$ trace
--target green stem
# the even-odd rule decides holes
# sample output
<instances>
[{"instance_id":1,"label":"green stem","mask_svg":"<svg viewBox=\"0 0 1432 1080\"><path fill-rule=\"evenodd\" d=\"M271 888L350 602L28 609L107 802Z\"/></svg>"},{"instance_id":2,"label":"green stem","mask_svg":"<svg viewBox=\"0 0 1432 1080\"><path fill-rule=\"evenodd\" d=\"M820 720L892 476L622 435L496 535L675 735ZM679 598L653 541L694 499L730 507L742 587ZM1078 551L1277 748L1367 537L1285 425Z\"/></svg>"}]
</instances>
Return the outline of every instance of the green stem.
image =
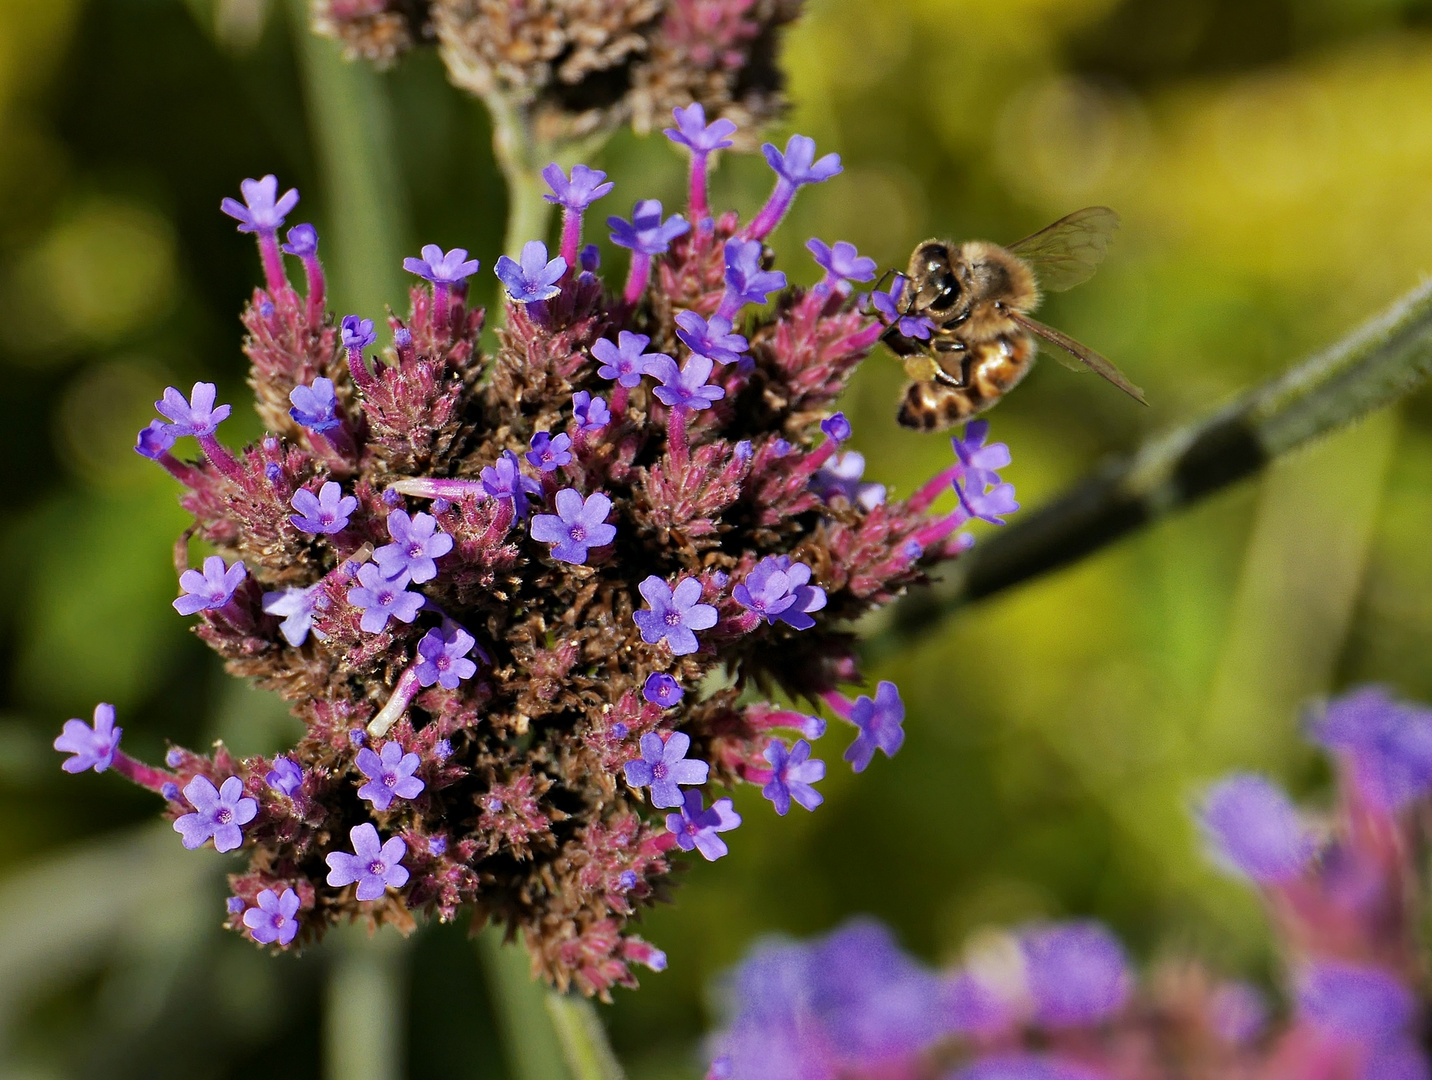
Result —
<instances>
[{"instance_id":1,"label":"green stem","mask_svg":"<svg viewBox=\"0 0 1432 1080\"><path fill-rule=\"evenodd\" d=\"M535 239L546 240L553 205L542 198L545 188L539 172L553 158L548 147L536 138L526 108L493 91L484 98L492 118L494 154L505 180L509 197L508 217L504 241L504 253L515 259L525 242Z\"/></svg>"},{"instance_id":2,"label":"green stem","mask_svg":"<svg viewBox=\"0 0 1432 1080\"><path fill-rule=\"evenodd\" d=\"M476 937L503 1040L503 1045L511 1074L517 1080L571 1080L572 1074L567 1070L553 1021L543 1004L548 991L533 978L528 953L520 945L503 943L501 928L489 927Z\"/></svg>"},{"instance_id":3,"label":"green stem","mask_svg":"<svg viewBox=\"0 0 1432 1080\"><path fill-rule=\"evenodd\" d=\"M1026 515L964 556L942 586L911 597L899 606L889 627L867 640L864 657L874 664L924 636L929 629L963 606L1063 567L1265 468L1271 461L1408 394L1432 376L1432 285L1429 281L1336 344L1204 418L1151 440L1131 457L1112 463L1053 501Z\"/></svg>"},{"instance_id":4,"label":"green stem","mask_svg":"<svg viewBox=\"0 0 1432 1080\"><path fill-rule=\"evenodd\" d=\"M567 1064L575 1080L625 1080L625 1075L609 1044L604 1027L594 1005L587 999L573 995L547 991L546 1006L561 1043Z\"/></svg>"},{"instance_id":5,"label":"green stem","mask_svg":"<svg viewBox=\"0 0 1432 1080\"><path fill-rule=\"evenodd\" d=\"M406 1009L402 987L405 950L403 940L390 930L380 931L370 938L356 925L334 935L335 947L325 993L323 1038L324 1076L329 1080L399 1080L407 1073L403 1065Z\"/></svg>"}]
</instances>

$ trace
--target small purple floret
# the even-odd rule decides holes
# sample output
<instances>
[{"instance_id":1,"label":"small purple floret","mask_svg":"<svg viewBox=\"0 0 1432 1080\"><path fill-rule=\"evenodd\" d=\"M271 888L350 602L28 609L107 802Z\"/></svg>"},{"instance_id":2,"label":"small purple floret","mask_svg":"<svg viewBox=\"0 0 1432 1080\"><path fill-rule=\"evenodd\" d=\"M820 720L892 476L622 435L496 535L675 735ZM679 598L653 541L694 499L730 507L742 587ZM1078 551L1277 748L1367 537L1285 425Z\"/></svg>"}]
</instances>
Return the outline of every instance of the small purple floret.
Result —
<instances>
[{"instance_id":1,"label":"small purple floret","mask_svg":"<svg viewBox=\"0 0 1432 1080\"><path fill-rule=\"evenodd\" d=\"M706 783L710 766L702 760L685 760L691 739L683 732L677 731L670 734L664 742L659 734L652 732L643 735L640 741L641 757L625 764L624 773L628 785L632 787L649 787L652 804L660 808L680 807L684 800L678 785L697 785Z\"/></svg>"},{"instance_id":2,"label":"small purple floret","mask_svg":"<svg viewBox=\"0 0 1432 1080\"><path fill-rule=\"evenodd\" d=\"M1432 790L1432 710L1396 701L1380 687L1366 687L1329 702L1321 716L1310 725L1311 735L1321 744L1344 755L1350 764L1359 792L1370 802L1386 812L1395 812Z\"/></svg>"},{"instance_id":3,"label":"small purple floret","mask_svg":"<svg viewBox=\"0 0 1432 1080\"><path fill-rule=\"evenodd\" d=\"M855 450L833 456L811 479L810 488L825 501L838 495L867 510L871 510L885 501L886 493L885 485L862 481L865 465L865 458Z\"/></svg>"},{"instance_id":4,"label":"small purple floret","mask_svg":"<svg viewBox=\"0 0 1432 1080\"><path fill-rule=\"evenodd\" d=\"M768 624L783 621L799 630L808 629L815 625L815 620L807 613L823 609L827 601L826 593L819 586L810 586L811 568L786 556L766 556L758 564L731 593L738 603L765 618Z\"/></svg>"},{"instance_id":5,"label":"small purple floret","mask_svg":"<svg viewBox=\"0 0 1432 1080\"><path fill-rule=\"evenodd\" d=\"M615 540L617 529L605 521L612 508L612 499L599 491L584 499L574 487L558 490L555 496L556 515L534 514L531 525L531 534L534 540L552 545L551 555L555 560L576 564L585 564L590 548L606 546Z\"/></svg>"},{"instance_id":6,"label":"small purple floret","mask_svg":"<svg viewBox=\"0 0 1432 1080\"><path fill-rule=\"evenodd\" d=\"M336 533L346 528L353 512L357 509L358 501L355 496L343 496L341 487L336 481L327 481L322 486L317 496L307 489L301 488L292 496L291 505L298 513L290 516L289 521L297 528L305 532L316 535Z\"/></svg>"},{"instance_id":7,"label":"small purple floret","mask_svg":"<svg viewBox=\"0 0 1432 1080\"><path fill-rule=\"evenodd\" d=\"M395 797L413 799L425 789L425 782L413 775L421 764L420 755L410 752L405 754L400 744L395 740L385 743L379 754L366 747L359 750L355 761L357 768L370 780L357 790L359 797L372 803L375 810L386 811Z\"/></svg>"},{"instance_id":8,"label":"small purple floret","mask_svg":"<svg viewBox=\"0 0 1432 1080\"><path fill-rule=\"evenodd\" d=\"M302 769L292 760L284 756L274 758L273 767L265 776L265 781L271 789L285 796L291 797L301 790L304 778Z\"/></svg>"},{"instance_id":9,"label":"small purple floret","mask_svg":"<svg viewBox=\"0 0 1432 1080\"><path fill-rule=\"evenodd\" d=\"M597 373L600 378L618 381L620 385L629 389L639 385L643 375L649 373L651 365L659 358L670 362L670 358L664 354L645 354L644 350L651 340L648 336L620 330L616 344L604 338L592 343L591 354L602 363Z\"/></svg>"},{"instance_id":10,"label":"small purple floret","mask_svg":"<svg viewBox=\"0 0 1432 1080\"><path fill-rule=\"evenodd\" d=\"M1086 1026L1107 1020L1122 1008L1130 991L1130 978L1121 945L1106 928L1093 921L1031 928L1020 937L1028 989L1034 1000L1036 1021L1050 1028Z\"/></svg>"},{"instance_id":11,"label":"small purple floret","mask_svg":"<svg viewBox=\"0 0 1432 1080\"><path fill-rule=\"evenodd\" d=\"M244 200L242 204L231 198L222 199L220 208L222 212L239 221L238 231L256 233L275 233L283 224L286 216L300 200L296 189L291 188L279 198L277 191L278 182L274 175L269 174L258 180L246 179L241 182L240 187Z\"/></svg>"},{"instance_id":12,"label":"small purple floret","mask_svg":"<svg viewBox=\"0 0 1432 1080\"><path fill-rule=\"evenodd\" d=\"M580 431L591 433L601 430L610 423L611 415L604 398L592 396L588 391L580 391L573 395L573 417Z\"/></svg>"},{"instance_id":13,"label":"small purple floret","mask_svg":"<svg viewBox=\"0 0 1432 1080\"><path fill-rule=\"evenodd\" d=\"M903 743L905 735L903 730L904 708L897 687L891 682L881 681L874 699L861 695L852 707L850 721L859 728L860 734L843 755L856 773L862 772L870 763L877 748L892 758Z\"/></svg>"},{"instance_id":14,"label":"small purple floret","mask_svg":"<svg viewBox=\"0 0 1432 1080\"><path fill-rule=\"evenodd\" d=\"M218 425L231 414L231 406L226 404L215 407L216 387L213 383L195 382L188 399L175 387L166 388L162 399L155 403L156 409L170 421L169 433L176 437L190 435L198 437L213 435Z\"/></svg>"},{"instance_id":15,"label":"small purple floret","mask_svg":"<svg viewBox=\"0 0 1432 1080\"><path fill-rule=\"evenodd\" d=\"M285 253L299 258L311 258L317 254L319 238L315 227L308 223L302 223L288 230L285 242L280 249Z\"/></svg>"},{"instance_id":16,"label":"small purple floret","mask_svg":"<svg viewBox=\"0 0 1432 1080\"><path fill-rule=\"evenodd\" d=\"M820 427L823 433L834 442L838 444L848 440L852 434L852 427L848 419L843 412L837 412L821 422Z\"/></svg>"},{"instance_id":17,"label":"small purple floret","mask_svg":"<svg viewBox=\"0 0 1432 1080\"><path fill-rule=\"evenodd\" d=\"M646 700L663 708L671 708L682 700L685 692L675 678L666 673L652 673L645 681L643 688L643 696Z\"/></svg>"},{"instance_id":18,"label":"small purple floret","mask_svg":"<svg viewBox=\"0 0 1432 1080\"><path fill-rule=\"evenodd\" d=\"M374 344L377 337L372 319L363 319L356 315L347 315L342 318L340 325L340 336L342 347L347 350L360 352Z\"/></svg>"},{"instance_id":19,"label":"small purple floret","mask_svg":"<svg viewBox=\"0 0 1432 1080\"><path fill-rule=\"evenodd\" d=\"M365 633L379 633L386 627L388 619L392 617L404 623L413 623L424 603L424 597L406 590L409 579L405 572L394 579L386 578L377 564L371 562L360 565L357 572L358 584L347 592L348 603L364 612L359 625Z\"/></svg>"},{"instance_id":20,"label":"small purple floret","mask_svg":"<svg viewBox=\"0 0 1432 1080\"><path fill-rule=\"evenodd\" d=\"M66 721L61 734L53 742L54 750L73 755L62 763L62 769L70 773L77 773L92 769L97 773L104 772L112 763L120 741L122 729L115 726L115 709L112 704L100 703L95 707L92 726L77 718Z\"/></svg>"},{"instance_id":21,"label":"small purple floret","mask_svg":"<svg viewBox=\"0 0 1432 1080\"><path fill-rule=\"evenodd\" d=\"M519 520L526 519L530 495L542 495L542 487L540 482L521 473L519 461L515 453L505 449L494 464L481 470L480 476L483 487L488 496L501 500L510 500L513 504L515 517Z\"/></svg>"},{"instance_id":22,"label":"small purple floret","mask_svg":"<svg viewBox=\"0 0 1432 1080\"><path fill-rule=\"evenodd\" d=\"M542 431L534 434L530 442L530 449L524 455L529 464L543 472L550 472L571 462L571 437L564 433L560 433L554 436L549 432Z\"/></svg>"},{"instance_id":23,"label":"small purple floret","mask_svg":"<svg viewBox=\"0 0 1432 1080\"><path fill-rule=\"evenodd\" d=\"M139 454L152 460L157 460L170 450L176 440L176 436L171 425L155 419L138 433L135 450Z\"/></svg>"},{"instance_id":24,"label":"small purple floret","mask_svg":"<svg viewBox=\"0 0 1432 1080\"><path fill-rule=\"evenodd\" d=\"M855 245L840 240L831 247L818 239L811 238L806 245L818 264L833 278L851 282L866 282L875 279L877 264L873 258L858 255Z\"/></svg>"},{"instance_id":25,"label":"small purple floret","mask_svg":"<svg viewBox=\"0 0 1432 1080\"><path fill-rule=\"evenodd\" d=\"M469 260L467 249L456 248L444 253L439 245L429 244L421 248L421 258L406 257L402 264L406 271L432 283L450 286L459 285L480 269L479 260Z\"/></svg>"},{"instance_id":26,"label":"small purple floret","mask_svg":"<svg viewBox=\"0 0 1432 1080\"><path fill-rule=\"evenodd\" d=\"M559 295L560 289L556 284L568 270L567 260L560 255L548 261L546 245L540 241L535 240L525 242L517 262L505 255L498 259L494 271L504 285L510 299L519 304L545 300Z\"/></svg>"},{"instance_id":27,"label":"small purple floret","mask_svg":"<svg viewBox=\"0 0 1432 1080\"><path fill-rule=\"evenodd\" d=\"M271 889L264 889L257 896L257 906L245 910L242 920L254 940L262 945L277 942L280 946L287 946L294 938L298 929L296 917L300 904L300 898L293 888L286 888L281 896Z\"/></svg>"},{"instance_id":28,"label":"small purple floret","mask_svg":"<svg viewBox=\"0 0 1432 1080\"><path fill-rule=\"evenodd\" d=\"M777 176L794 186L823 182L842 172L840 156L833 152L815 160L815 141L807 136L797 134L790 136L784 154L774 144L764 143L761 149L768 163Z\"/></svg>"},{"instance_id":29,"label":"small purple floret","mask_svg":"<svg viewBox=\"0 0 1432 1080\"><path fill-rule=\"evenodd\" d=\"M265 592L262 599L262 606L265 613L283 617L279 627L280 633L289 644L295 647L302 645L311 629L315 609L322 603L326 605L321 582L305 588L293 588L278 592ZM324 635L314 630L315 636L322 640Z\"/></svg>"},{"instance_id":30,"label":"small purple floret","mask_svg":"<svg viewBox=\"0 0 1432 1080\"><path fill-rule=\"evenodd\" d=\"M681 579L673 589L661 578L651 574L639 584L639 591L650 607L633 612L633 618L647 643L654 644L665 639L673 655L686 655L696 652L699 645L694 631L709 629L718 622L718 612L714 606L699 602L703 591L701 581L690 577Z\"/></svg>"},{"instance_id":31,"label":"small purple floret","mask_svg":"<svg viewBox=\"0 0 1432 1080\"><path fill-rule=\"evenodd\" d=\"M1236 774L1213 786L1205 799L1200 816L1203 830L1214 852L1226 867L1260 884L1271 885L1288 881L1299 876L1316 852L1316 841L1284 793L1264 778L1250 774Z\"/></svg>"},{"instance_id":32,"label":"small purple floret","mask_svg":"<svg viewBox=\"0 0 1432 1080\"><path fill-rule=\"evenodd\" d=\"M337 416L337 398L332 380L324 377L317 377L311 386L296 385L289 395L293 407L288 411L295 421L315 432L322 433L340 426L342 422Z\"/></svg>"},{"instance_id":33,"label":"small purple floret","mask_svg":"<svg viewBox=\"0 0 1432 1080\"><path fill-rule=\"evenodd\" d=\"M716 313L708 321L693 311L682 311L675 316L677 337L695 354L706 357L723 365L738 362L749 346L749 342L743 335L732 333L732 319Z\"/></svg>"},{"instance_id":34,"label":"small purple floret","mask_svg":"<svg viewBox=\"0 0 1432 1080\"><path fill-rule=\"evenodd\" d=\"M679 370L673 359L658 353L647 366L647 373L660 380L661 385L654 388L655 397L672 408L686 408L694 411L707 409L716 401L726 397L724 388L707 383L714 366L711 358L693 354Z\"/></svg>"},{"instance_id":35,"label":"small purple floret","mask_svg":"<svg viewBox=\"0 0 1432 1080\"><path fill-rule=\"evenodd\" d=\"M240 559L227 568L222 557L215 554L204 559L202 572L192 569L187 570L180 576L179 583L183 592L172 604L181 615L192 615L202 610L211 610L221 608L229 602L237 588L247 575L246 565Z\"/></svg>"},{"instance_id":36,"label":"small purple floret","mask_svg":"<svg viewBox=\"0 0 1432 1080\"><path fill-rule=\"evenodd\" d=\"M769 294L782 289L786 286L786 275L781 271L766 271L762 265L764 250L761 241L732 239L725 244L725 259L726 263L725 280L729 296L734 297L738 305L766 303Z\"/></svg>"},{"instance_id":37,"label":"small purple floret","mask_svg":"<svg viewBox=\"0 0 1432 1080\"><path fill-rule=\"evenodd\" d=\"M438 573L436 560L450 552L454 544L452 536L439 530L434 516L422 512L410 516L404 510L393 510L387 516L386 525L393 542L376 549L372 557L387 578L392 579L406 573L413 583L420 584L434 579Z\"/></svg>"},{"instance_id":38,"label":"small purple floret","mask_svg":"<svg viewBox=\"0 0 1432 1080\"><path fill-rule=\"evenodd\" d=\"M663 205L657 200L642 200L635 204L631 221L615 216L607 218L607 224L613 231L609 239L615 244L646 255L664 254L669 248L671 241L689 231L690 226L679 214L662 221Z\"/></svg>"},{"instance_id":39,"label":"small purple floret","mask_svg":"<svg viewBox=\"0 0 1432 1080\"><path fill-rule=\"evenodd\" d=\"M701 791L687 790L678 813L667 814L666 828L676 836L677 845L684 851L697 850L709 861L714 861L727 854L729 849L717 834L738 827L742 819L734 810L732 800L728 798L716 800L710 808L704 809Z\"/></svg>"},{"instance_id":40,"label":"small purple floret","mask_svg":"<svg viewBox=\"0 0 1432 1080\"><path fill-rule=\"evenodd\" d=\"M475 673L477 665L469 656L476 643L472 635L456 624L448 623L443 627L429 630L418 643L419 662L414 670L421 685L430 686L436 683L450 690L456 689L461 681L468 679Z\"/></svg>"},{"instance_id":41,"label":"small purple floret","mask_svg":"<svg viewBox=\"0 0 1432 1080\"><path fill-rule=\"evenodd\" d=\"M718 118L707 125L703 106L697 101L685 107L673 109L673 115L678 127L664 129L664 134L672 141L698 153L705 154L732 146L731 136L737 131L737 125L728 119Z\"/></svg>"},{"instance_id":42,"label":"small purple floret","mask_svg":"<svg viewBox=\"0 0 1432 1080\"><path fill-rule=\"evenodd\" d=\"M573 165L569 179L557 163L552 163L543 169L541 175L552 190L552 194L544 194L542 199L576 212L585 211L590 204L610 192L614 187L614 183L605 181L606 173L581 164Z\"/></svg>"},{"instance_id":43,"label":"small purple floret","mask_svg":"<svg viewBox=\"0 0 1432 1080\"><path fill-rule=\"evenodd\" d=\"M997 472L1010 464L1011 456L1007 445L1003 443L986 444L989 427L988 421L979 420L968 423L961 434L952 437L952 446L959 461L964 469L965 485L974 488L997 485L1001 482Z\"/></svg>"},{"instance_id":44,"label":"small purple floret","mask_svg":"<svg viewBox=\"0 0 1432 1080\"><path fill-rule=\"evenodd\" d=\"M772 740L765 749L764 756L771 766L772 776L762 789L763 796L772 802L778 814L783 816L789 812L793 800L811 812L823 802L823 796L811 786L825 777L825 763L818 759L810 759L812 749L808 740L800 739L789 750L781 740Z\"/></svg>"},{"instance_id":45,"label":"small purple floret","mask_svg":"<svg viewBox=\"0 0 1432 1080\"><path fill-rule=\"evenodd\" d=\"M236 776L228 777L217 790L208 777L196 776L182 789L185 797L196 812L183 815L174 822L174 830L181 834L184 847L195 850L212 837L216 851L225 852L238 848L243 842L241 826L253 820L258 810L257 800L244 796L243 780Z\"/></svg>"},{"instance_id":46,"label":"small purple floret","mask_svg":"<svg viewBox=\"0 0 1432 1080\"><path fill-rule=\"evenodd\" d=\"M1018 510L1020 505L1015 499L1015 490L1013 484L1002 482L982 492L983 483L963 484L956 479L953 486L961 507L973 518L977 518L998 525L1005 524L1004 517Z\"/></svg>"},{"instance_id":47,"label":"small purple floret","mask_svg":"<svg viewBox=\"0 0 1432 1080\"><path fill-rule=\"evenodd\" d=\"M379 836L373 824L366 822L350 829L350 839L354 852L331 852L325 858L330 869L326 881L330 886L340 887L357 882L356 898L360 901L374 900L382 896L388 887L401 888L409 880L409 871L400 863L407 851L405 842L397 835L380 845Z\"/></svg>"},{"instance_id":48,"label":"small purple floret","mask_svg":"<svg viewBox=\"0 0 1432 1080\"><path fill-rule=\"evenodd\" d=\"M1417 1000L1414 994L1391 973L1380 968L1343 962L1325 960L1308 964L1297 979L1296 996L1300 1017L1329 1032L1370 1045L1396 1037L1410 1025L1417 1010Z\"/></svg>"},{"instance_id":49,"label":"small purple floret","mask_svg":"<svg viewBox=\"0 0 1432 1080\"><path fill-rule=\"evenodd\" d=\"M887 325L893 325L899 334L907 338L919 340L929 340L935 325L930 319L924 316L908 316L902 313L899 302L903 294L907 279L897 274L888 290L876 290L869 294L869 298L876 311Z\"/></svg>"}]
</instances>

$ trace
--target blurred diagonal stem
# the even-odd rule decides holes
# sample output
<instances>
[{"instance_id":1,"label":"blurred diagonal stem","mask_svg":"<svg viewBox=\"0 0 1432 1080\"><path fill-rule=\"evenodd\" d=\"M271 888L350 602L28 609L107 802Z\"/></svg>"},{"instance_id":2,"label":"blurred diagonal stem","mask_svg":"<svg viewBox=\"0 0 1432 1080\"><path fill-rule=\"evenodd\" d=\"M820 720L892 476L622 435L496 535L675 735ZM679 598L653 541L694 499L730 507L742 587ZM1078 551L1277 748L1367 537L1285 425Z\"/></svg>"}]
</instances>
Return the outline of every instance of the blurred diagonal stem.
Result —
<instances>
[{"instance_id":1,"label":"blurred diagonal stem","mask_svg":"<svg viewBox=\"0 0 1432 1080\"><path fill-rule=\"evenodd\" d=\"M1428 281L1337 343L1204 418L1153 439L1131 456L1114 462L969 552L942 586L902 601L890 626L867 640L865 658L874 664L921 637L947 616L969 604L1067 565L1265 468L1273 460L1408 394L1432 376L1432 283Z\"/></svg>"},{"instance_id":2,"label":"blurred diagonal stem","mask_svg":"<svg viewBox=\"0 0 1432 1080\"><path fill-rule=\"evenodd\" d=\"M589 1000L575 995L548 991L546 998L547 1009L562 1045L564 1057L574 1080L625 1080L625 1075L609 1045L603 1025L595 1007Z\"/></svg>"}]
</instances>

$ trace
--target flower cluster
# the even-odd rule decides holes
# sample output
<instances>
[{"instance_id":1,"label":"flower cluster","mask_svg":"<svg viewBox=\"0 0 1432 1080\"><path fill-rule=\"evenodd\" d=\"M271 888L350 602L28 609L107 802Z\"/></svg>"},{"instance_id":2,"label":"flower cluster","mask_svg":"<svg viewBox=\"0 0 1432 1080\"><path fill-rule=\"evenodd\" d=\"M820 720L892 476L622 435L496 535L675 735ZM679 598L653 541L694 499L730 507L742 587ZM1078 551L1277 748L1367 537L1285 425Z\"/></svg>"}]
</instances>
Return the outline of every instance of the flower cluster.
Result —
<instances>
[{"instance_id":1,"label":"flower cluster","mask_svg":"<svg viewBox=\"0 0 1432 1080\"><path fill-rule=\"evenodd\" d=\"M711 1080L786 1080L942 1076L962 1080L1429 1080L1432 1070L1422 1045L1417 989L1424 975L1415 935L1423 917L1414 855L1432 783L1432 710L1401 704L1374 687L1335 700L1311 718L1310 734L1338 756L1340 799L1330 821L1306 820L1274 786L1256 776L1234 776L1211 789L1199 813L1216 859L1261 888L1288 961L1289 1017L1275 1025L1263 995L1247 983L1219 980L1195 962L1167 963L1138 986L1118 940L1096 922L1037 923L1006 934L982 937L959 969L936 974L904 955L882 927L865 921L850 924L817 941L760 945L725 982L726 1027L715 1036Z\"/></svg>"},{"instance_id":2,"label":"flower cluster","mask_svg":"<svg viewBox=\"0 0 1432 1080\"><path fill-rule=\"evenodd\" d=\"M803 0L606 0L598 4L553 0L519 5L502 0L312 0L314 30L343 42L347 54L386 66L415 43L437 41L452 82L485 99L497 95L527 111L541 140L580 137L628 123L647 132L674 108L696 102L743 125L756 125L780 111L782 80L775 59L780 31L799 16Z\"/></svg>"},{"instance_id":3,"label":"flower cluster","mask_svg":"<svg viewBox=\"0 0 1432 1080\"><path fill-rule=\"evenodd\" d=\"M966 521L1013 508L996 472L1010 457L979 422L955 439L952 463L905 501L890 498L837 451L851 427L831 403L886 328L858 309L849 282L874 273L847 245L818 246L829 276L811 290L789 287L762 241L802 185L835 175L840 162L801 137L766 152L778 172L772 199L750 222L705 211L707 154L731 129L694 106L678 112L672 138L694 158L689 218L640 201L634 219L610 222L634 255L622 289L608 292L582 248L583 215L610 187L594 169L545 171L564 216L561 249L552 257L539 240L494 268L509 298L495 356L479 350L483 313L466 306L467 281L480 267L465 251L428 247L404 264L418 278L407 319L389 316L390 348L376 356L372 321L327 314L317 232L305 224L278 235L299 197L265 176L222 207L257 238L266 280L243 315L258 411L270 434L235 452L215 434L229 412L210 383L166 391L136 447L180 481L193 537L214 549L199 570L180 565L178 608L233 672L283 695L308 731L278 758L171 750L161 770L125 758L108 706L60 736L69 771L111 767L162 795L185 845L245 850L249 869L234 876L229 925L263 943L302 946L337 921L361 916L407 929L418 912L449 920L465 909L521 931L546 977L593 994L633 981L632 962L660 968L662 953L629 932L629 919L668 893L675 854L723 857L742 818L714 789L754 783L779 813L819 807L825 763L812 755L827 720L755 697L758 689L829 711L855 729L846 758L858 772L902 745L903 704L890 682L852 701L841 690L861 681L848 623L924 580L929 568L967 549ZM288 280L284 255L303 261L304 293ZM184 438L198 439L199 460L175 456Z\"/></svg>"}]
</instances>

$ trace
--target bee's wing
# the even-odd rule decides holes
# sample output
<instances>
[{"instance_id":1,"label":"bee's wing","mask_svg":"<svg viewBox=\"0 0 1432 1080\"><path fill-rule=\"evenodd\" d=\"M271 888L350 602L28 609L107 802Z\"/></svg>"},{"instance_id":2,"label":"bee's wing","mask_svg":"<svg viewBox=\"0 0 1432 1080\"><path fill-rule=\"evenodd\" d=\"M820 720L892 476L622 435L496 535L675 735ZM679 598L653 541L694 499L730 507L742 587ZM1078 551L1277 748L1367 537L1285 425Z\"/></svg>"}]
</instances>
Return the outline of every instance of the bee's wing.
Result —
<instances>
[{"instance_id":1,"label":"bee's wing","mask_svg":"<svg viewBox=\"0 0 1432 1080\"><path fill-rule=\"evenodd\" d=\"M1061 292L1077 286L1090 278L1104 258L1113 235L1120 225L1119 214L1106 207L1089 207L1074 212L1036 233L1008 247L1009 251L1028 262L1033 269L1040 287L1048 291Z\"/></svg>"},{"instance_id":2,"label":"bee's wing","mask_svg":"<svg viewBox=\"0 0 1432 1080\"><path fill-rule=\"evenodd\" d=\"M1086 368L1092 370L1142 404L1148 404L1141 390L1133 384L1107 359L1062 332L1011 310L1010 317L1038 337L1066 352Z\"/></svg>"}]
</instances>

